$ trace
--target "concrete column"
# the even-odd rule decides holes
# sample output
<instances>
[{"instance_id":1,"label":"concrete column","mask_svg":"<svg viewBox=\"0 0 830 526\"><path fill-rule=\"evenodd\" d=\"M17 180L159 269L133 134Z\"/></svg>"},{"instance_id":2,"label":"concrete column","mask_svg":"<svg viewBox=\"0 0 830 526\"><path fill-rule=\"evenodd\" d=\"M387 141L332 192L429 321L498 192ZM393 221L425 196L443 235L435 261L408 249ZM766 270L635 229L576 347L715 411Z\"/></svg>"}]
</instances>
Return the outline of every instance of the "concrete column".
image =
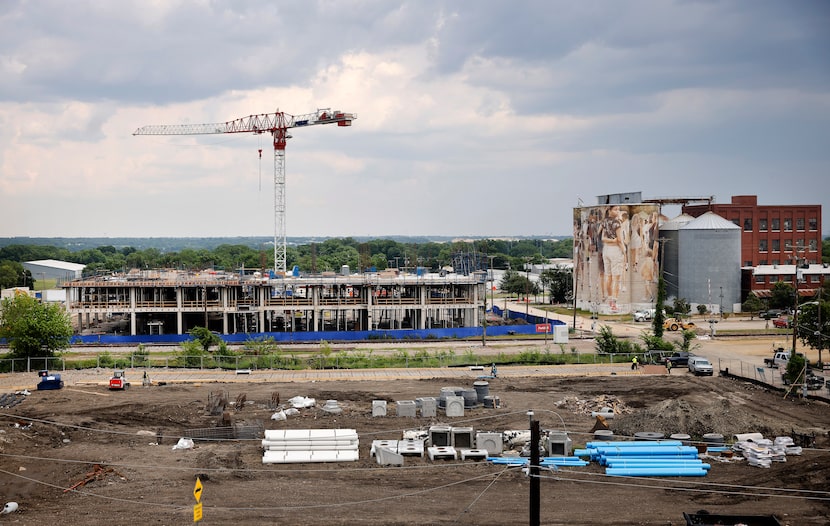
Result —
<instances>
[{"instance_id":1,"label":"concrete column","mask_svg":"<svg viewBox=\"0 0 830 526\"><path fill-rule=\"evenodd\" d=\"M137 292L136 288L132 287L129 290L130 312L130 331L133 336L137 335L137 314L136 312L137 300L136 296Z\"/></svg>"},{"instance_id":2,"label":"concrete column","mask_svg":"<svg viewBox=\"0 0 830 526\"><path fill-rule=\"evenodd\" d=\"M182 287L176 287L176 301L177 305L176 309L177 325L177 334L181 335L183 332L182 305L182 301L183 291Z\"/></svg>"},{"instance_id":3,"label":"concrete column","mask_svg":"<svg viewBox=\"0 0 830 526\"><path fill-rule=\"evenodd\" d=\"M228 334L229 325L228 320L228 299L229 289L226 287L221 287L219 290L222 307L223 321L223 334Z\"/></svg>"},{"instance_id":4,"label":"concrete column","mask_svg":"<svg viewBox=\"0 0 830 526\"><path fill-rule=\"evenodd\" d=\"M268 288L264 287L260 285L257 289L259 309L258 316L258 332L265 332L265 299Z\"/></svg>"}]
</instances>

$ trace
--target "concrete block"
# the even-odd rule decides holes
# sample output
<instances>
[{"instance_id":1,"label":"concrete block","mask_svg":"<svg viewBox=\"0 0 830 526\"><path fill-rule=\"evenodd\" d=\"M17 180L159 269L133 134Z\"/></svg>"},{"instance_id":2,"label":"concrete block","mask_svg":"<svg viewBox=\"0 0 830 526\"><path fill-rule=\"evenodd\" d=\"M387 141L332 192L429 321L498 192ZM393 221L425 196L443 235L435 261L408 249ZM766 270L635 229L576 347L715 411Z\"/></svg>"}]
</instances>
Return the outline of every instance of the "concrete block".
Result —
<instances>
[{"instance_id":1,"label":"concrete block","mask_svg":"<svg viewBox=\"0 0 830 526\"><path fill-rule=\"evenodd\" d=\"M550 431L545 441L545 447L548 456L571 456L572 442L567 433L563 431Z\"/></svg>"},{"instance_id":2,"label":"concrete block","mask_svg":"<svg viewBox=\"0 0 830 526\"><path fill-rule=\"evenodd\" d=\"M377 448L382 447L394 452L398 451L398 440L373 440L370 450L370 458L375 456Z\"/></svg>"},{"instance_id":3,"label":"concrete block","mask_svg":"<svg viewBox=\"0 0 830 526\"><path fill-rule=\"evenodd\" d=\"M446 405L445 412L447 417L464 417L464 400L463 396L446 396Z\"/></svg>"},{"instance_id":4,"label":"concrete block","mask_svg":"<svg viewBox=\"0 0 830 526\"><path fill-rule=\"evenodd\" d=\"M437 417L437 402L436 398L432 397L423 397L417 399L418 404L421 410L421 417Z\"/></svg>"},{"instance_id":5,"label":"concrete block","mask_svg":"<svg viewBox=\"0 0 830 526\"><path fill-rule=\"evenodd\" d=\"M425 449L424 440L422 439L404 439L399 441L398 442L398 454L405 456L416 456L423 457Z\"/></svg>"},{"instance_id":6,"label":"concrete block","mask_svg":"<svg viewBox=\"0 0 830 526\"><path fill-rule=\"evenodd\" d=\"M440 446L436 447L427 447L427 454L430 460L457 460L457 452L454 447L446 446Z\"/></svg>"},{"instance_id":7,"label":"concrete block","mask_svg":"<svg viewBox=\"0 0 830 526\"><path fill-rule=\"evenodd\" d=\"M503 442L502 433L490 432L478 432L476 435L476 448L486 450L490 456L496 456L501 454L503 450Z\"/></svg>"},{"instance_id":8,"label":"concrete block","mask_svg":"<svg viewBox=\"0 0 830 526\"><path fill-rule=\"evenodd\" d=\"M372 417L383 417L387 416L387 400L373 400L372 405Z\"/></svg>"},{"instance_id":9,"label":"concrete block","mask_svg":"<svg viewBox=\"0 0 830 526\"><path fill-rule=\"evenodd\" d=\"M461 460L483 460L487 458L488 454L487 450L479 449L459 449Z\"/></svg>"},{"instance_id":10,"label":"concrete block","mask_svg":"<svg viewBox=\"0 0 830 526\"><path fill-rule=\"evenodd\" d=\"M429 428L429 439L430 445L436 447L447 446L451 446L451 427L443 425L434 425Z\"/></svg>"},{"instance_id":11,"label":"concrete block","mask_svg":"<svg viewBox=\"0 0 830 526\"><path fill-rule=\"evenodd\" d=\"M464 448L471 449L475 447L474 438L474 432L472 427L451 427L451 445L457 449Z\"/></svg>"},{"instance_id":12,"label":"concrete block","mask_svg":"<svg viewBox=\"0 0 830 526\"><path fill-rule=\"evenodd\" d=\"M396 402L397 412L397 417L413 417L413 418L417 416L416 405L414 400L402 400Z\"/></svg>"},{"instance_id":13,"label":"concrete block","mask_svg":"<svg viewBox=\"0 0 830 526\"><path fill-rule=\"evenodd\" d=\"M378 447L376 451L376 460L379 465L395 465L400 466L404 465L404 457L398 453L384 447Z\"/></svg>"}]
</instances>

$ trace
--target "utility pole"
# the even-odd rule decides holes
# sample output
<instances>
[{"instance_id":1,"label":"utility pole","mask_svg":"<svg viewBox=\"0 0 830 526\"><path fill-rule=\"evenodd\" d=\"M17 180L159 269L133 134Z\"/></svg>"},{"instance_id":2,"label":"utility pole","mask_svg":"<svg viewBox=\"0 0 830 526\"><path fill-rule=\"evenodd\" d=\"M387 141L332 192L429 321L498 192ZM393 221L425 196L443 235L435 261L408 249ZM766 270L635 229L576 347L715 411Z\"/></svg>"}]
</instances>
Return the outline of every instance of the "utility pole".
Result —
<instances>
[{"instance_id":1,"label":"utility pole","mask_svg":"<svg viewBox=\"0 0 830 526\"><path fill-rule=\"evenodd\" d=\"M528 473L530 478L529 513L529 526L540 526L540 480L539 476L540 464L540 456L539 452L540 444L540 432L539 421L533 419L534 413L532 410L527 413L530 419L530 461Z\"/></svg>"}]
</instances>

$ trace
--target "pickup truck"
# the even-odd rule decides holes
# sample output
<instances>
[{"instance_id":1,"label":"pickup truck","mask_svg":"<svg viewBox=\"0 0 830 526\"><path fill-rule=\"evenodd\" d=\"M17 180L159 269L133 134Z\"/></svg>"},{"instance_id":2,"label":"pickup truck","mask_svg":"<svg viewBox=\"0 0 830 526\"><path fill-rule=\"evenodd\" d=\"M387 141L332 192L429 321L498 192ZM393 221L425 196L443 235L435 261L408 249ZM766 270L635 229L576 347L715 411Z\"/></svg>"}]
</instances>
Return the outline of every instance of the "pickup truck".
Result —
<instances>
[{"instance_id":1,"label":"pickup truck","mask_svg":"<svg viewBox=\"0 0 830 526\"><path fill-rule=\"evenodd\" d=\"M790 351L777 350L772 357L768 358L764 358L764 362L765 366L772 368L773 367L778 367L782 365L785 367L790 358Z\"/></svg>"},{"instance_id":2,"label":"pickup truck","mask_svg":"<svg viewBox=\"0 0 830 526\"><path fill-rule=\"evenodd\" d=\"M654 317L655 313L655 309L641 309L633 312L633 321L638 322L650 321Z\"/></svg>"},{"instance_id":3,"label":"pickup truck","mask_svg":"<svg viewBox=\"0 0 830 526\"><path fill-rule=\"evenodd\" d=\"M666 361L670 361L673 367L681 366L683 367L688 366L689 360L693 355L687 352L682 351L676 352L666 358Z\"/></svg>"}]
</instances>

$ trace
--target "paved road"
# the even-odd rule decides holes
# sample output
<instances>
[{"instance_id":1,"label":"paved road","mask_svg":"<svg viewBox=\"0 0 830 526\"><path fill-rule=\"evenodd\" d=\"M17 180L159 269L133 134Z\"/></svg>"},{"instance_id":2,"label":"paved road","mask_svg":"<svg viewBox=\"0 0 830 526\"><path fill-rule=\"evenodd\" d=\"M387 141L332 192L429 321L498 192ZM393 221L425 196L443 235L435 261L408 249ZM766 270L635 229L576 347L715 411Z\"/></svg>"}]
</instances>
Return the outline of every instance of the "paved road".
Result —
<instances>
[{"instance_id":1,"label":"paved road","mask_svg":"<svg viewBox=\"0 0 830 526\"><path fill-rule=\"evenodd\" d=\"M386 381L402 379L417 379L444 378L471 381L490 374L489 368L480 369L469 367L444 367L440 368L406 368L335 370L302 370L298 371L278 370L251 371L249 375L220 370L186 370L155 368L148 371L149 379L155 384L160 382L175 383L205 383L228 382L253 383L269 382L280 383L302 383L332 381ZM519 377L540 376L633 375L648 373L644 371L631 371L629 364L604 364L600 365L580 364L545 366L506 366L498 368L498 379L506 379ZM106 386L112 371L108 369L91 369L87 370L58 372L67 387ZM25 389L34 390L38 382L37 373L0 373L0 392ZM127 370L127 378L134 387L142 385L143 369Z\"/></svg>"}]
</instances>

